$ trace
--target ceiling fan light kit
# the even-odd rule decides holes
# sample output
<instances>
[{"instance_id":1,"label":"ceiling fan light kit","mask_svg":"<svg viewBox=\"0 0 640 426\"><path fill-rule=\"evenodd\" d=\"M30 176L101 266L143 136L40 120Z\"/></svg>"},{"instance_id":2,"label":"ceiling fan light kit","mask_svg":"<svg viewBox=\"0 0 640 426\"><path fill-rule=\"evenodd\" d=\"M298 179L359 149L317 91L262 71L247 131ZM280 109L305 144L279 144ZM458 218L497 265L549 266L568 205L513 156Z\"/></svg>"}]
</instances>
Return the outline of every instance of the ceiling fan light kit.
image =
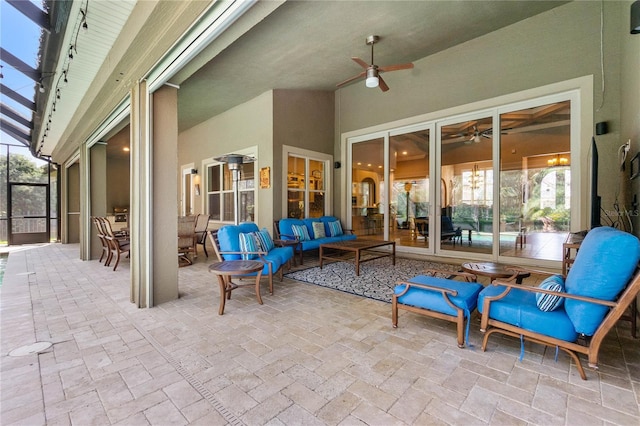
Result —
<instances>
[{"instance_id":1,"label":"ceiling fan light kit","mask_svg":"<svg viewBox=\"0 0 640 426\"><path fill-rule=\"evenodd\" d=\"M361 77L365 77L365 83L366 87L371 88L379 87L384 93L390 89L379 73L390 71L394 71L413 68L414 66L412 63L400 64L379 67L374 62L374 44L380 40L380 37L376 35L371 35L366 38L366 44L371 46L371 63L369 64L357 57L352 57L351 59L362 67L364 70L360 73L336 85L338 88L352 81Z\"/></svg>"},{"instance_id":2,"label":"ceiling fan light kit","mask_svg":"<svg viewBox=\"0 0 640 426\"><path fill-rule=\"evenodd\" d=\"M368 69L366 74L367 76L365 81L366 87L370 88L374 88L379 86L379 77L376 69L375 68L372 68Z\"/></svg>"}]
</instances>

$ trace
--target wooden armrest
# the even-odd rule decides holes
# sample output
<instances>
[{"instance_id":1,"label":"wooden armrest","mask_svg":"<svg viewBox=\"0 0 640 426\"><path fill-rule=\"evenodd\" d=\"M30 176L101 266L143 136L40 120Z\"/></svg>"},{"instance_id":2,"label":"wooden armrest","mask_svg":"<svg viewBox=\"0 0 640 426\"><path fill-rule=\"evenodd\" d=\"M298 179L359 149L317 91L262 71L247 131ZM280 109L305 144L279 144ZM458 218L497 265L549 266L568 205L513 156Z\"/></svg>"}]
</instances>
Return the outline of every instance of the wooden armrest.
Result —
<instances>
[{"instance_id":1,"label":"wooden armrest","mask_svg":"<svg viewBox=\"0 0 640 426\"><path fill-rule=\"evenodd\" d=\"M268 252L260 251L222 251L218 252L222 255L227 254L249 254L266 255L267 253Z\"/></svg>"},{"instance_id":2,"label":"wooden armrest","mask_svg":"<svg viewBox=\"0 0 640 426\"><path fill-rule=\"evenodd\" d=\"M513 271L513 275L507 278L501 279L496 280L503 282L512 281L518 277L518 275L525 274L525 273L550 276L555 275L561 275L563 274L555 273L550 271L533 269L516 266L505 266L504 270L505 269L509 271Z\"/></svg>"},{"instance_id":3,"label":"wooden armrest","mask_svg":"<svg viewBox=\"0 0 640 426\"><path fill-rule=\"evenodd\" d=\"M438 274L442 274L446 276L450 276L453 275L464 278L468 282L477 282L477 276L473 274L461 271L452 271L436 269L432 268L427 269L423 270L424 273L433 275Z\"/></svg>"},{"instance_id":4,"label":"wooden armrest","mask_svg":"<svg viewBox=\"0 0 640 426\"><path fill-rule=\"evenodd\" d=\"M458 294L456 290L453 290L440 287L433 286L426 284L418 283L410 281L399 281L396 285L405 285L405 290L396 296L402 296L408 291L410 287L416 287L443 293L444 294L449 294L455 297Z\"/></svg>"},{"instance_id":5,"label":"wooden armrest","mask_svg":"<svg viewBox=\"0 0 640 426\"><path fill-rule=\"evenodd\" d=\"M575 295L563 292L559 292L543 289L537 287L525 286L504 281L494 280L491 285L498 286L498 285L509 288L516 288L520 290L537 293L542 293L556 295L560 297L582 301L611 307L617 306L616 301L609 301L585 296ZM488 297L490 301L502 299L509 292L504 292L499 295Z\"/></svg>"}]
</instances>

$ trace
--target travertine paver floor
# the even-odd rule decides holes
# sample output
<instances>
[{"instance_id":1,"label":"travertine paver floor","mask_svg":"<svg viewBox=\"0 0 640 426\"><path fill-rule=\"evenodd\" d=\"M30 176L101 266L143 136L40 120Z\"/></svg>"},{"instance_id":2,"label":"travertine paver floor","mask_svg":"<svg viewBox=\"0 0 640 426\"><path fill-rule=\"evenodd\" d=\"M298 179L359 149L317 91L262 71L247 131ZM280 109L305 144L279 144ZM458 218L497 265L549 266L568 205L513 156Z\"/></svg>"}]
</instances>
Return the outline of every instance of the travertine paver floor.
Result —
<instances>
[{"instance_id":1,"label":"travertine paver floor","mask_svg":"<svg viewBox=\"0 0 640 426\"><path fill-rule=\"evenodd\" d=\"M275 283L275 295L263 295L264 305L258 305L250 289L236 289L222 317L217 314L219 291L207 269L208 261L201 255L195 265L180 269L180 299L151 309L136 309L129 301L129 260L115 272L96 261L78 261L78 246L54 244L12 252L1 289L1 425L36 425L40 424L217 425L227 424L274 425L508 424L581 425L604 424L640 425L640 340L631 339L628 323L622 323L611 333L601 353L601 371L587 369L588 381L582 381L566 355L560 353L556 363L554 351L527 344L524 359L519 362L520 344L516 339L492 338L487 352L482 353L477 323L472 323L470 339L474 347L463 349L456 348L454 324L402 312L397 330L392 328L388 304L290 280ZM11 350L38 341L51 341L54 346L42 353L16 357L7 355Z\"/></svg>"}]
</instances>

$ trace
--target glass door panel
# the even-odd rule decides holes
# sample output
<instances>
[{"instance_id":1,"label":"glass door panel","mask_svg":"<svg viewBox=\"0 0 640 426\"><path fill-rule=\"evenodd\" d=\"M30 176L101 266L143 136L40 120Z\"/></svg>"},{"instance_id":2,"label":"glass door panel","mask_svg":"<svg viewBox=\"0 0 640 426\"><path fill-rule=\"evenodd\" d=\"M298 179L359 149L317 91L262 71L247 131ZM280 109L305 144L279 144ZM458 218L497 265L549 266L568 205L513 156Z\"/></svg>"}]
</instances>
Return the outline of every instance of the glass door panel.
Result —
<instances>
[{"instance_id":1,"label":"glass door panel","mask_svg":"<svg viewBox=\"0 0 640 426\"><path fill-rule=\"evenodd\" d=\"M570 100L501 114L500 163L500 255L550 260L560 260L562 245L570 228L570 195L571 191L570 150Z\"/></svg>"},{"instance_id":2,"label":"glass door panel","mask_svg":"<svg viewBox=\"0 0 640 426\"><path fill-rule=\"evenodd\" d=\"M384 238L382 189L384 185L384 138L378 138L372 140L351 144L352 157L351 185L352 191L351 198L352 228L357 235L363 235L371 237L376 236L380 238Z\"/></svg>"},{"instance_id":3,"label":"glass door panel","mask_svg":"<svg viewBox=\"0 0 640 426\"><path fill-rule=\"evenodd\" d=\"M418 131L391 136L389 154L391 188L390 221L390 234L396 241L397 245L404 246L429 247L430 223L430 194L429 151L430 133L429 128Z\"/></svg>"},{"instance_id":4,"label":"glass door panel","mask_svg":"<svg viewBox=\"0 0 640 426\"><path fill-rule=\"evenodd\" d=\"M493 221L493 186L492 135L493 121L491 117L484 117L441 126L441 207L439 222L440 232L437 238L437 246L442 250L469 251L488 254L493 253L494 230Z\"/></svg>"}]
</instances>

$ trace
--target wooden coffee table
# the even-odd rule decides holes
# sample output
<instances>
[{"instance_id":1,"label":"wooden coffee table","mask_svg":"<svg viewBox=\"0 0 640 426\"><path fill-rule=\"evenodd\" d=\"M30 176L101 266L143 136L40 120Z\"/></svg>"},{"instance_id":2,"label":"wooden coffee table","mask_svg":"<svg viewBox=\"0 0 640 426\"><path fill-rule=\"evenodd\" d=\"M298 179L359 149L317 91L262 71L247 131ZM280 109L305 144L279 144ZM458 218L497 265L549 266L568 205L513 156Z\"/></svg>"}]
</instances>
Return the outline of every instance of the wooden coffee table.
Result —
<instances>
[{"instance_id":1,"label":"wooden coffee table","mask_svg":"<svg viewBox=\"0 0 640 426\"><path fill-rule=\"evenodd\" d=\"M260 293L260 281L264 264L263 262L252 260L227 260L229 261L215 262L209 266L209 272L216 274L220 287L220 296L219 315L223 315L226 299L231 297L231 292L236 288L248 286L252 286L254 284L236 284L231 281L232 276L243 276L257 272L255 279L255 290L257 298L259 304L263 304ZM271 293L274 290L270 289Z\"/></svg>"},{"instance_id":2,"label":"wooden coffee table","mask_svg":"<svg viewBox=\"0 0 640 426\"><path fill-rule=\"evenodd\" d=\"M514 275L514 271L507 268L510 268L504 265L492 262L466 262L468 263L463 263L461 267L463 271L477 275L490 277L490 281L500 278L507 278ZM516 283L521 285L523 279L530 276L530 273L522 272L516 276Z\"/></svg>"},{"instance_id":3,"label":"wooden coffee table","mask_svg":"<svg viewBox=\"0 0 640 426\"><path fill-rule=\"evenodd\" d=\"M319 245L319 255L320 267L322 270L323 260L348 261L355 261L356 276L359 276L360 264L361 263L384 257L391 257L393 266L395 262L396 245L395 241L357 239L323 244ZM390 245L392 249L389 252L373 249ZM362 257L363 253L367 255L365 258Z\"/></svg>"}]
</instances>

